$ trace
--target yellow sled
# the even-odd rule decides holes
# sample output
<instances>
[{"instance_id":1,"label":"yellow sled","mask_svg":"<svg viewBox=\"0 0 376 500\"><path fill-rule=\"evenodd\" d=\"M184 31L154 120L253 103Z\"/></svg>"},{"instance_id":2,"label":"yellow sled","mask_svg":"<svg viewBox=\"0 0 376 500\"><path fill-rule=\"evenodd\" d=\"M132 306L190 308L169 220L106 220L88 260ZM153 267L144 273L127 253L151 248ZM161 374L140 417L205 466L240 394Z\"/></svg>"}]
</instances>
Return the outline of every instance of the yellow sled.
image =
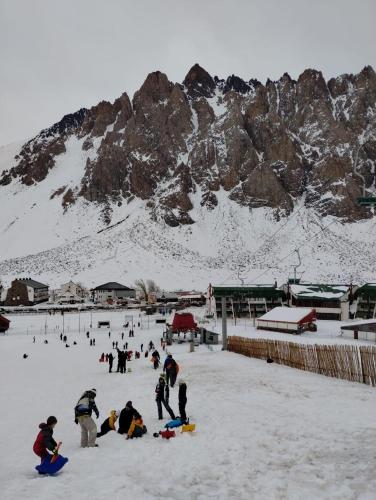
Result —
<instances>
[{"instance_id":1,"label":"yellow sled","mask_svg":"<svg viewBox=\"0 0 376 500\"><path fill-rule=\"evenodd\" d=\"M182 431L180 432L194 432L196 428L196 424L184 424L182 427Z\"/></svg>"}]
</instances>

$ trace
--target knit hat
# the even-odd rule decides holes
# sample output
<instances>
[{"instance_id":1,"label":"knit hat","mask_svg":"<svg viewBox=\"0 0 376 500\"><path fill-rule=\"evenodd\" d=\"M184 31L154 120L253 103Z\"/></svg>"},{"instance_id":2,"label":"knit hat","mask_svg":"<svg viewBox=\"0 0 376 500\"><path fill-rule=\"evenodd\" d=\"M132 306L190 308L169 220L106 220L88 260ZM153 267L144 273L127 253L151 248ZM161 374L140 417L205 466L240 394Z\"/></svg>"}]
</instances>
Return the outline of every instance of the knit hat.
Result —
<instances>
[{"instance_id":1,"label":"knit hat","mask_svg":"<svg viewBox=\"0 0 376 500\"><path fill-rule=\"evenodd\" d=\"M48 426L52 425L57 423L57 420L55 416L49 416L46 423L47 423Z\"/></svg>"},{"instance_id":2,"label":"knit hat","mask_svg":"<svg viewBox=\"0 0 376 500\"><path fill-rule=\"evenodd\" d=\"M179 380L179 386L185 384L186 384L185 380L181 378Z\"/></svg>"},{"instance_id":3,"label":"knit hat","mask_svg":"<svg viewBox=\"0 0 376 500\"><path fill-rule=\"evenodd\" d=\"M165 373L160 373L159 378L162 378L164 381L166 378L166 377Z\"/></svg>"},{"instance_id":4,"label":"knit hat","mask_svg":"<svg viewBox=\"0 0 376 500\"><path fill-rule=\"evenodd\" d=\"M130 408L131 406L132 408L132 401L128 401L126 404L126 407Z\"/></svg>"}]
</instances>

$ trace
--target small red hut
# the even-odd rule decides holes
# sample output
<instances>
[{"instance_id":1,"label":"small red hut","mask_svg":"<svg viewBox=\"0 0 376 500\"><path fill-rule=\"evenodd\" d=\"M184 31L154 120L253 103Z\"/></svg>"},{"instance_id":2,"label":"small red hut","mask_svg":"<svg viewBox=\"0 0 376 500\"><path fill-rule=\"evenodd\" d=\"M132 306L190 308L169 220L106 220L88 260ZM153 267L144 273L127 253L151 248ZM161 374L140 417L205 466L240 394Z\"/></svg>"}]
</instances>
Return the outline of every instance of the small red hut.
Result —
<instances>
[{"instance_id":1,"label":"small red hut","mask_svg":"<svg viewBox=\"0 0 376 500\"><path fill-rule=\"evenodd\" d=\"M198 329L197 324L194 320L193 314L189 313L175 313L172 324L171 329L173 333L190 331Z\"/></svg>"}]
</instances>

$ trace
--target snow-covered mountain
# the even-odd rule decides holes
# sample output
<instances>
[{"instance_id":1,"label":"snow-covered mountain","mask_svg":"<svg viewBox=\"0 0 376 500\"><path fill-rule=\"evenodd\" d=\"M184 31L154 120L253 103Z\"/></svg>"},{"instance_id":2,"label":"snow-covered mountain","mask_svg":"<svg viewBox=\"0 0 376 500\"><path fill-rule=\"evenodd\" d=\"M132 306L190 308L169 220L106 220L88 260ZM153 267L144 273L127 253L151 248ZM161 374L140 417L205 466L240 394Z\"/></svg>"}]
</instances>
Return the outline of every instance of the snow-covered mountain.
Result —
<instances>
[{"instance_id":1,"label":"snow-covered mountain","mask_svg":"<svg viewBox=\"0 0 376 500\"><path fill-rule=\"evenodd\" d=\"M295 246L301 249L303 279L333 281L368 281L376 279L375 223L372 209L357 206L356 198L362 194L363 182L353 171L355 158L368 195L375 192L376 130L376 73L368 66L357 75L345 75L325 82L320 72L306 69L296 82L286 74L277 82L268 81L265 86L254 80L246 82L235 76L220 81L195 64L181 84L173 84L160 72L151 73L131 102L125 93L112 104L105 102L69 115L24 144L0 147L0 276L6 283L14 276L29 275L56 285L69 278L82 280L88 285L113 280L131 283L138 277L152 278L165 288L205 287L210 282L232 282L240 279L262 282L286 279L296 261Z\"/></svg>"}]
</instances>

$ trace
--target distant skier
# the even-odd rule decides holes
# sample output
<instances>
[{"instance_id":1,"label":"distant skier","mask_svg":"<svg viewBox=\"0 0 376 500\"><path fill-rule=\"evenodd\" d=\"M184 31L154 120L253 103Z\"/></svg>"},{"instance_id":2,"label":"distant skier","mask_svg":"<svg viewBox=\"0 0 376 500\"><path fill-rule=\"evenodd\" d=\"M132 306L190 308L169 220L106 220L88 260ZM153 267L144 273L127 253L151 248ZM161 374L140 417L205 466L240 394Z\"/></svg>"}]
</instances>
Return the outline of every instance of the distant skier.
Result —
<instances>
[{"instance_id":1,"label":"distant skier","mask_svg":"<svg viewBox=\"0 0 376 500\"><path fill-rule=\"evenodd\" d=\"M75 422L80 424L81 430L81 447L90 447L99 446L95 443L97 432L97 427L91 416L93 411L99 419L99 412L94 400L96 396L96 389L91 389L83 393L75 407Z\"/></svg>"},{"instance_id":2,"label":"distant skier","mask_svg":"<svg viewBox=\"0 0 376 500\"><path fill-rule=\"evenodd\" d=\"M175 419L175 416L173 411L170 407L168 403L165 398L165 389L166 385L164 375L159 376L159 381L155 389L157 406L158 410L158 416L159 420L163 420L163 416L162 405L163 405L173 420Z\"/></svg>"},{"instance_id":3,"label":"distant skier","mask_svg":"<svg viewBox=\"0 0 376 500\"><path fill-rule=\"evenodd\" d=\"M33 343L35 343L36 339L34 335L33 338Z\"/></svg>"},{"instance_id":4,"label":"distant skier","mask_svg":"<svg viewBox=\"0 0 376 500\"><path fill-rule=\"evenodd\" d=\"M143 351L143 344L141 344L140 348L141 354Z\"/></svg>"},{"instance_id":5,"label":"distant skier","mask_svg":"<svg viewBox=\"0 0 376 500\"><path fill-rule=\"evenodd\" d=\"M111 332L109 330L108 335L110 339L111 336Z\"/></svg>"},{"instance_id":6,"label":"distant skier","mask_svg":"<svg viewBox=\"0 0 376 500\"><path fill-rule=\"evenodd\" d=\"M117 421L118 417L117 413L115 410L111 410L110 415L106 420L102 423L100 432L98 433L97 434L97 438L102 436L113 430L115 431L115 422Z\"/></svg>"},{"instance_id":7,"label":"distant skier","mask_svg":"<svg viewBox=\"0 0 376 500\"><path fill-rule=\"evenodd\" d=\"M87 338L89 338L90 334L88 330L86 333Z\"/></svg>"},{"instance_id":8,"label":"distant skier","mask_svg":"<svg viewBox=\"0 0 376 500\"><path fill-rule=\"evenodd\" d=\"M124 337L124 332L122 332L121 334L121 338L123 341Z\"/></svg>"},{"instance_id":9,"label":"distant skier","mask_svg":"<svg viewBox=\"0 0 376 500\"><path fill-rule=\"evenodd\" d=\"M56 452L57 443L53 438L53 430L57 422L56 416L49 416L46 423L42 423L38 426L40 430L36 439L33 446L33 450L35 454L41 458L41 462L47 457L52 454L48 453L48 449L54 453Z\"/></svg>"}]
</instances>

